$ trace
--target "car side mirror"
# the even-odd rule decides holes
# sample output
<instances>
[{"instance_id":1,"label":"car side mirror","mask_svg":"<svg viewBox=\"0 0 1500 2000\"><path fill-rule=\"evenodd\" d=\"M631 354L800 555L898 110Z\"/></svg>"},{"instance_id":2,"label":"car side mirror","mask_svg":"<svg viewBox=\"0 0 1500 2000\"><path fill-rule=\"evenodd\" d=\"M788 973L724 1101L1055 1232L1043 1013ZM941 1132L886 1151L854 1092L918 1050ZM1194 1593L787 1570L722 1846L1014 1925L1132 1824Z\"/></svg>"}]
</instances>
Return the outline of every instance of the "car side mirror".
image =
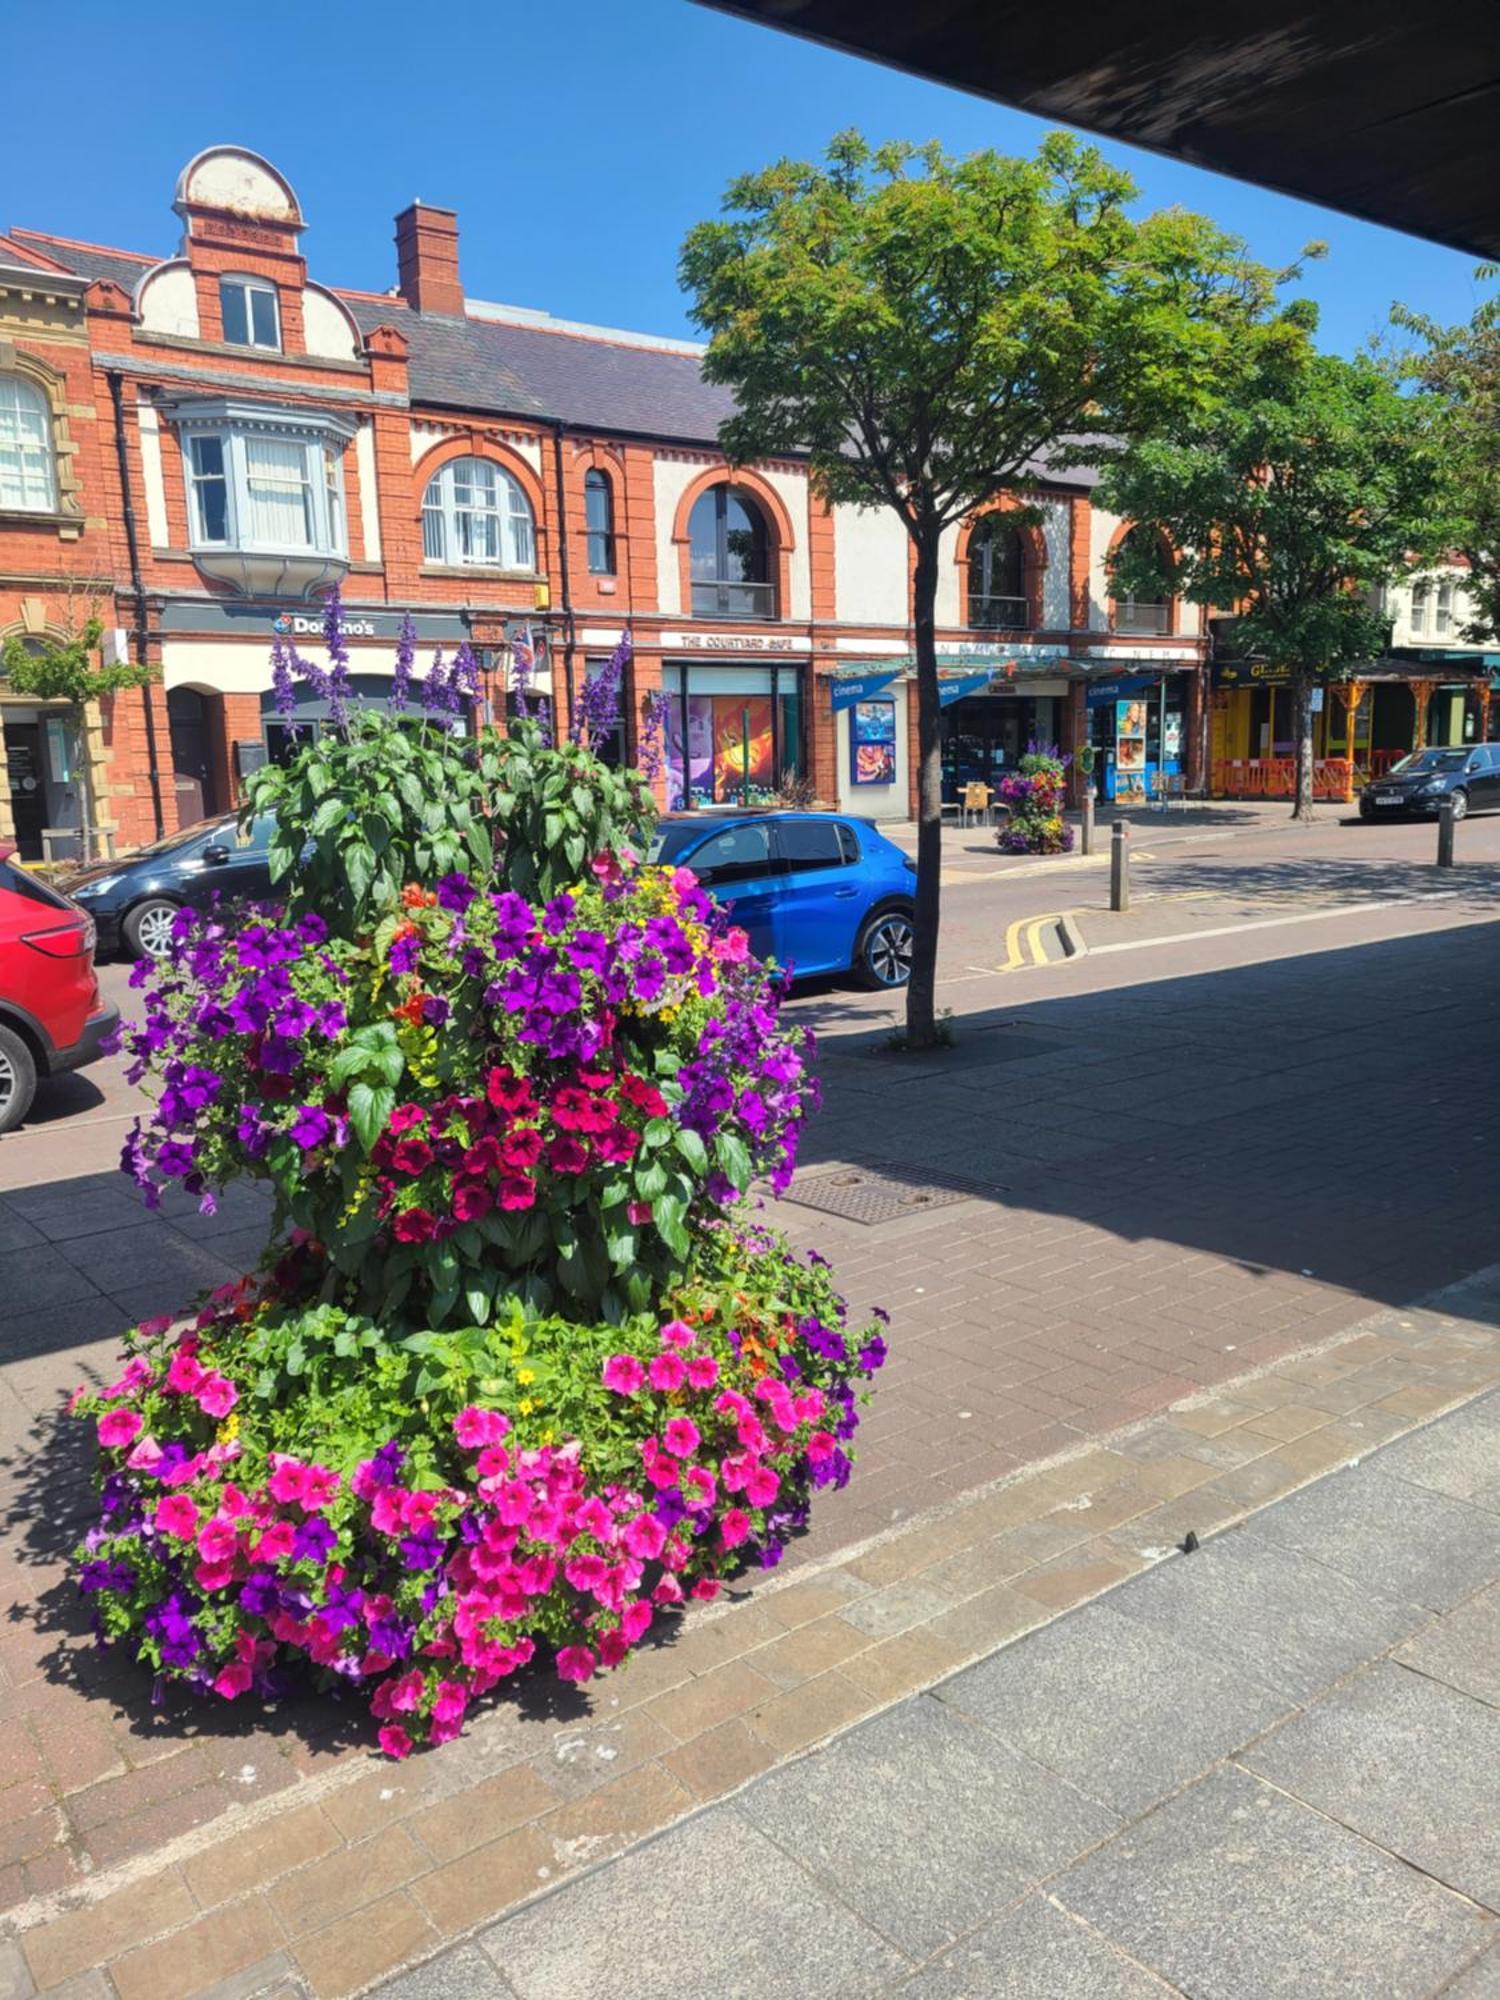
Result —
<instances>
[{"instance_id":1,"label":"car side mirror","mask_svg":"<svg viewBox=\"0 0 1500 2000\"><path fill-rule=\"evenodd\" d=\"M205 866L219 866L227 864L230 859L230 852L228 848L219 844L214 844L204 847L202 858Z\"/></svg>"}]
</instances>

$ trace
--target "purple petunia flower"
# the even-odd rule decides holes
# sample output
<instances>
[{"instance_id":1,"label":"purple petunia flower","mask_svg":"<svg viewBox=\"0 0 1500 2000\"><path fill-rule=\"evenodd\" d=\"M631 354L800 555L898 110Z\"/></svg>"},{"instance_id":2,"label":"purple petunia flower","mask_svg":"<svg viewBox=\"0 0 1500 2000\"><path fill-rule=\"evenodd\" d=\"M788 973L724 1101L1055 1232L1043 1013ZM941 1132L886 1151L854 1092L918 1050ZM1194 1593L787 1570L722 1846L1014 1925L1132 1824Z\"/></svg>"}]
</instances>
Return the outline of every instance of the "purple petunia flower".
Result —
<instances>
[{"instance_id":1,"label":"purple petunia flower","mask_svg":"<svg viewBox=\"0 0 1500 2000\"><path fill-rule=\"evenodd\" d=\"M313 1151L327 1141L332 1132L332 1122L327 1113L319 1106L304 1105L290 1128L289 1135L305 1153Z\"/></svg>"}]
</instances>

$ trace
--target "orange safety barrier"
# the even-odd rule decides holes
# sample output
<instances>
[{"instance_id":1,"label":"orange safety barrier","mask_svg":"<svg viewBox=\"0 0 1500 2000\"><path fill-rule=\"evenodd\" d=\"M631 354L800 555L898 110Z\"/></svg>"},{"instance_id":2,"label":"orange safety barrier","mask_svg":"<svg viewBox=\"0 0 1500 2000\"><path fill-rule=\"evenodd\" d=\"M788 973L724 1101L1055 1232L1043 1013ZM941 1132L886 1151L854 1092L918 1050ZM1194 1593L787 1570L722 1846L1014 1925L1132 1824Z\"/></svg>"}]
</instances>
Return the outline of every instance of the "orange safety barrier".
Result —
<instances>
[{"instance_id":1,"label":"orange safety barrier","mask_svg":"<svg viewBox=\"0 0 1500 2000\"><path fill-rule=\"evenodd\" d=\"M1293 798L1295 791L1296 764L1294 758L1268 758L1264 759L1222 759L1215 762L1213 769L1213 788L1216 795L1238 798ZM1343 801L1349 793L1351 769L1348 759L1314 759L1314 798L1326 801Z\"/></svg>"}]
</instances>

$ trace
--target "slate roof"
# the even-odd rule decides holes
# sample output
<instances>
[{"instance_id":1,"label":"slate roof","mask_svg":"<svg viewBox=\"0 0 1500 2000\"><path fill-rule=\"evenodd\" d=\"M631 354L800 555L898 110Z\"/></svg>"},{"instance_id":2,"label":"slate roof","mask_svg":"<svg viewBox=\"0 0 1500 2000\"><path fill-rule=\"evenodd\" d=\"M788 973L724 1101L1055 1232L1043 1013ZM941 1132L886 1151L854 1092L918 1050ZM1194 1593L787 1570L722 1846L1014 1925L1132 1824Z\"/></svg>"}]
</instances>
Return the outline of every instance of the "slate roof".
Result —
<instances>
[{"instance_id":1,"label":"slate roof","mask_svg":"<svg viewBox=\"0 0 1500 2000\"><path fill-rule=\"evenodd\" d=\"M734 410L731 393L704 381L697 354L624 342L602 329L595 333L491 319L416 313L397 296L339 293L364 334L391 324L409 341L409 384L412 403L480 414L563 421L572 427L637 436L664 443L715 445L720 423ZM108 278L131 290L155 260L52 238L35 231L13 230L11 235L87 279ZM1073 487L1091 487L1096 475L1079 469L1053 477ZM1045 458L1028 469L1044 475Z\"/></svg>"}]
</instances>

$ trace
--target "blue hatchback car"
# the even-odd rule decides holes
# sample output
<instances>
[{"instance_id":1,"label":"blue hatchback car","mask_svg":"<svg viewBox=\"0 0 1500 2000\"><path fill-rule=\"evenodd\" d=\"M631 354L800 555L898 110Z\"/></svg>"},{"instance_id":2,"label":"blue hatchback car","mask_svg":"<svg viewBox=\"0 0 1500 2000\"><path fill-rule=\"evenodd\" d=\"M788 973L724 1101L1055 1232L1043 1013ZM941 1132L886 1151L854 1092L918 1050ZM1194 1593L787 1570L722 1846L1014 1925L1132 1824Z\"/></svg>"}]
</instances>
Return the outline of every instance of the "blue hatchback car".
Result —
<instances>
[{"instance_id":1,"label":"blue hatchback car","mask_svg":"<svg viewBox=\"0 0 1500 2000\"><path fill-rule=\"evenodd\" d=\"M874 988L898 988L908 983L912 958L915 863L867 821L827 813L734 811L717 814L668 815L657 824L649 859L689 867L747 935L755 953L791 969L797 977L849 973Z\"/></svg>"}]
</instances>

